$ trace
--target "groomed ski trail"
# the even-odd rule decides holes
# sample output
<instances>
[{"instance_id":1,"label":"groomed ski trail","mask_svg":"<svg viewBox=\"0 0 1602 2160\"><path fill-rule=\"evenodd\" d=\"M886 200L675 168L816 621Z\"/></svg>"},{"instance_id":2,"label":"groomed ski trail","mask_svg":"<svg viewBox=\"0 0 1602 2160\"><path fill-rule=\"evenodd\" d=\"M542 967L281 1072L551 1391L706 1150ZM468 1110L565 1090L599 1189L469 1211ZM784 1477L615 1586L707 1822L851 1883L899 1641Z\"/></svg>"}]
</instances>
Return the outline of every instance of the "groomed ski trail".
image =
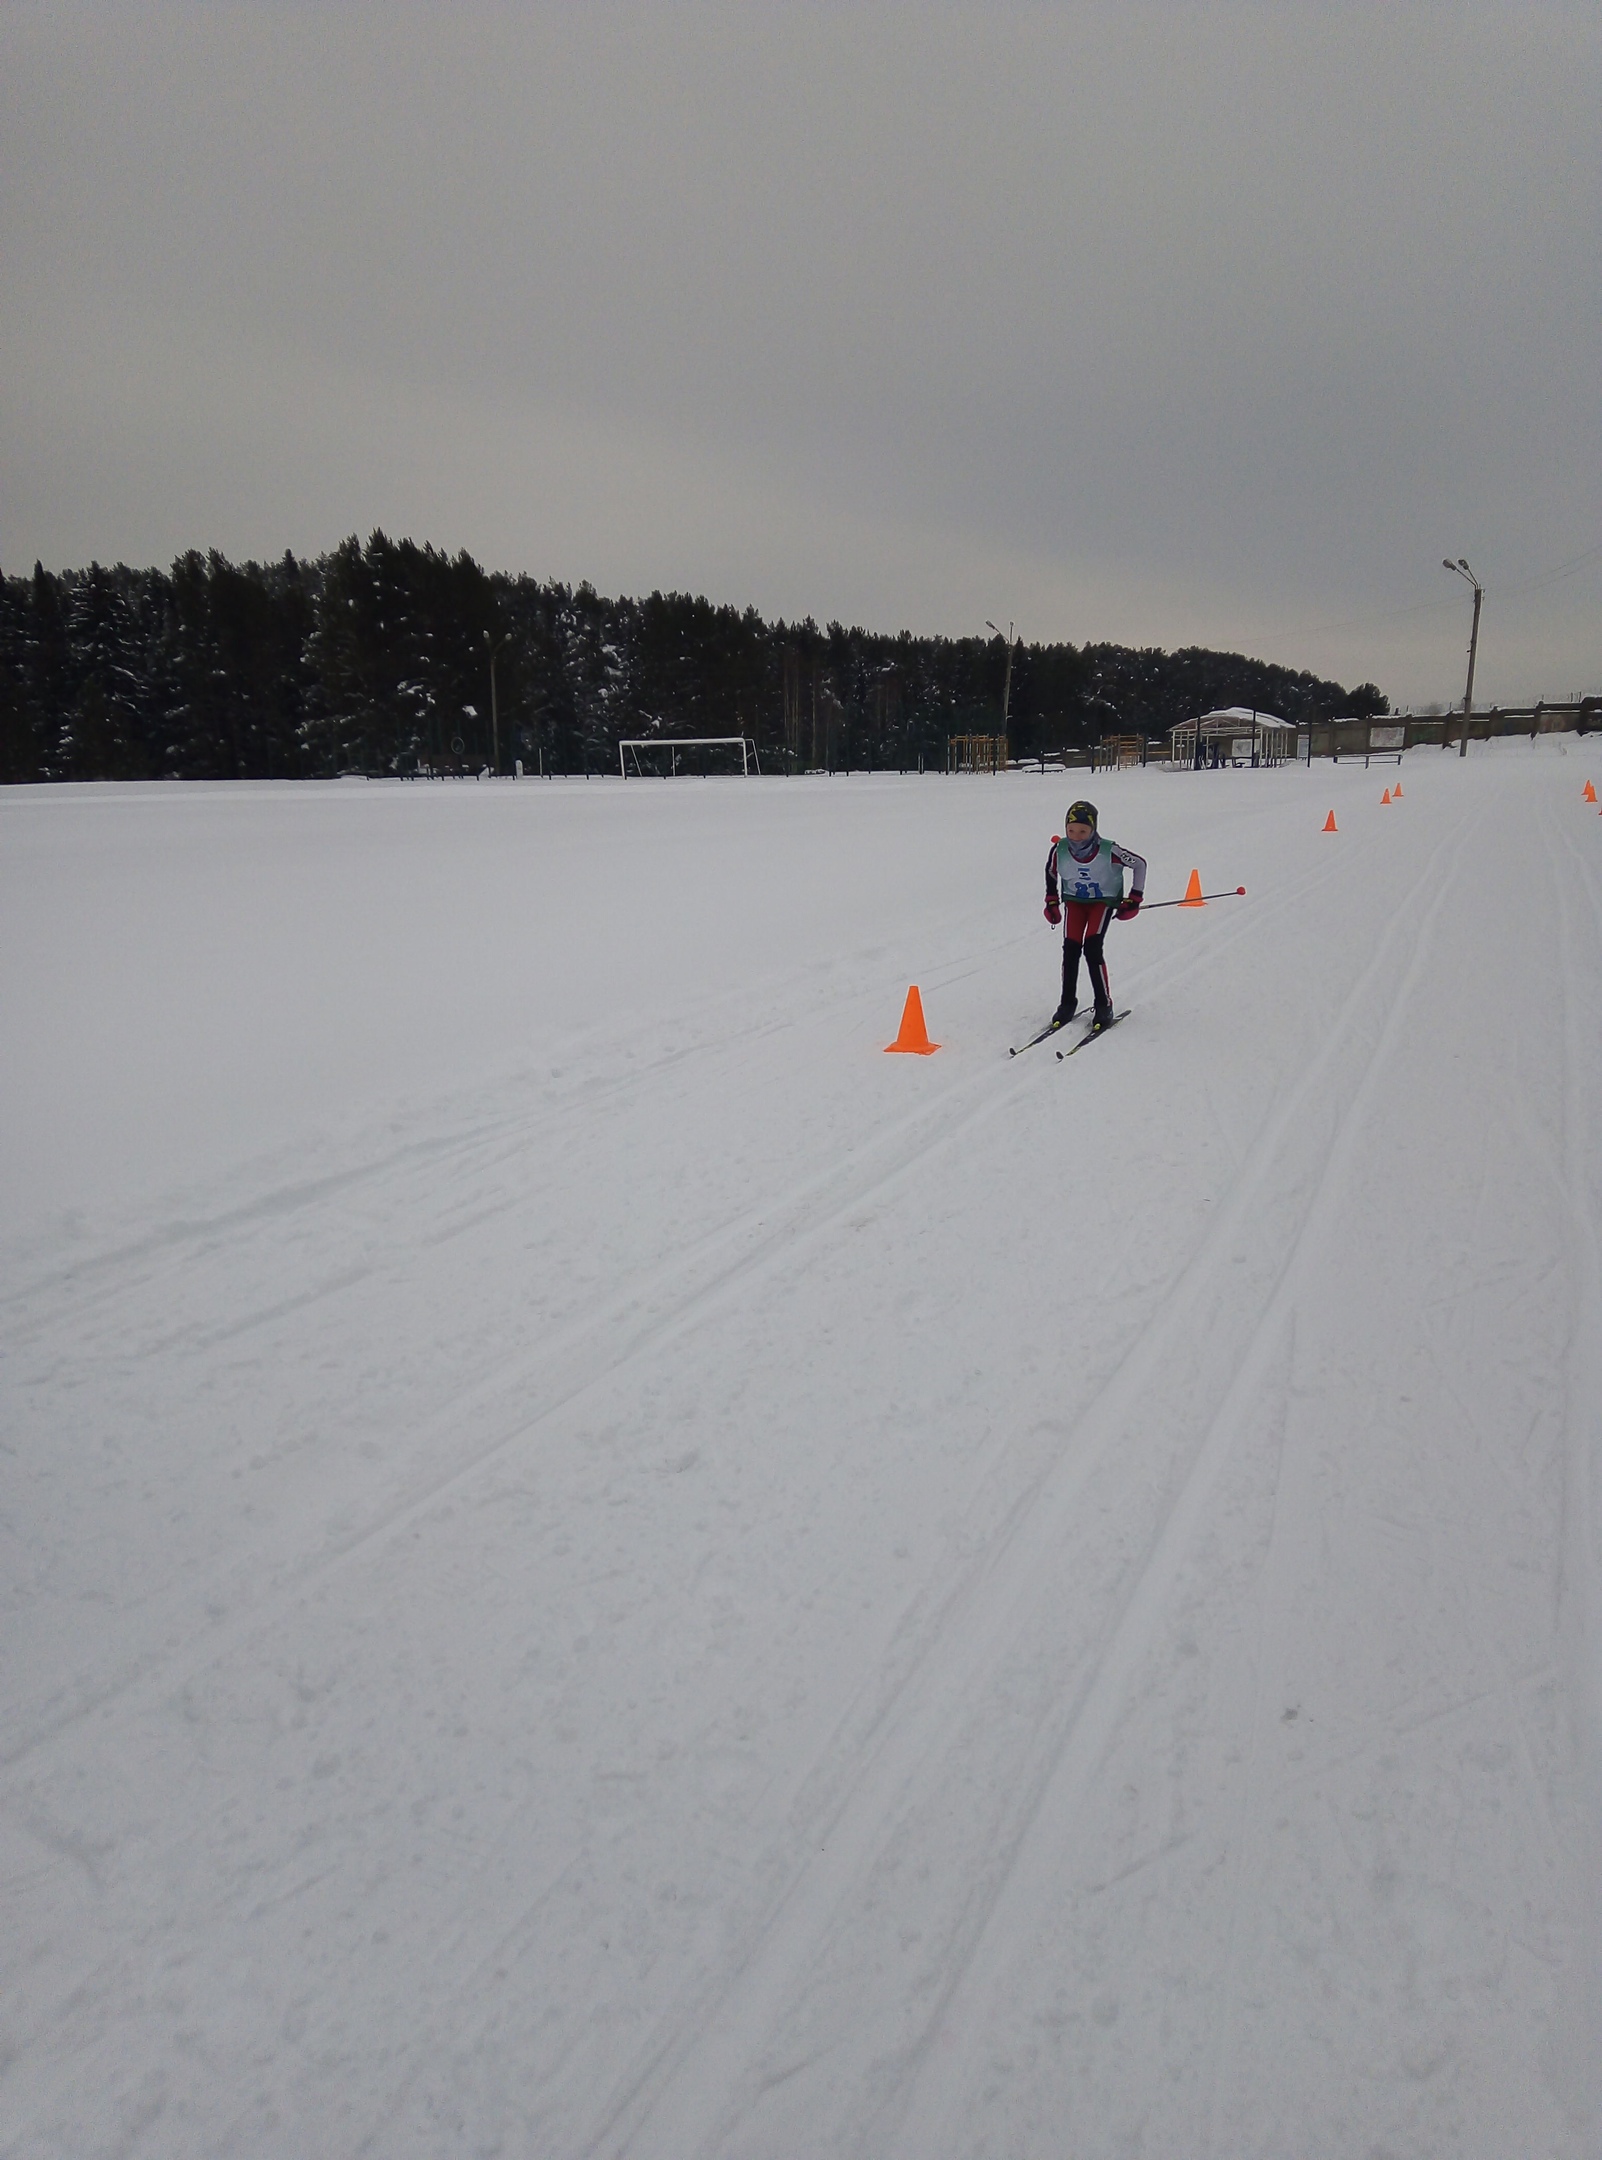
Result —
<instances>
[{"instance_id":1,"label":"groomed ski trail","mask_svg":"<svg viewBox=\"0 0 1602 2160\"><path fill-rule=\"evenodd\" d=\"M146 1606L140 1636L121 1638L111 1672L78 1676L12 1720L0 1745L0 1770L27 1761L39 1747L114 1703L135 1711L227 1654L346 1561L357 1558L594 1386L674 1333L713 1316L720 1293L742 1293L762 1268L793 1258L796 1240L825 1238L841 1219L952 1143L1029 1077L983 1064L935 1080L910 1108L856 1138L847 1154L793 1187L724 1217L635 1275L576 1324L546 1328L536 1354L496 1355L470 1387L455 1391L407 1433L407 1456L431 1466L438 1439L474 1429L452 1443L448 1468L381 1484L362 1466L327 1490L328 1516L347 1525L306 1552L300 1524L230 1552L226 1572L198 1575L161 1606ZM141 1356L224 1343L374 1280L381 1262L368 1197L405 1178L406 1212L443 1223L432 1242L458 1238L530 1201L525 1185L502 1186L538 1136L548 1149L690 1061L789 1033L796 1023L769 1019L738 1030L731 1043L694 1041L603 1083L594 1099L524 1112L444 1138L386 1148L362 1166L262 1190L245 1206L174 1222L136 1242L77 1256L63 1272L47 1267L4 1295L14 1350L50 1358L77 1357L135 1334ZM325 1265L316 1284L227 1319L173 1330L170 1319L205 1297L219 1260L250 1239L287 1284L299 1269L298 1247L331 1205L350 1212L354 1201L354 1251ZM1198 949L1131 969L1129 978L1151 997L1203 974L1266 925L1249 917L1220 925ZM1325 863L1287 885L1281 906L1304 900L1336 874ZM931 978L938 983L973 972L974 955L964 953ZM67 1293L72 1350L63 1349L54 1298ZM701 1000L701 1012L717 1014L728 1005L723 994ZM469 1180L483 1200L463 1211L460 1197Z\"/></svg>"},{"instance_id":2,"label":"groomed ski trail","mask_svg":"<svg viewBox=\"0 0 1602 2160\"><path fill-rule=\"evenodd\" d=\"M1481 1050L1460 1020L1499 936L1498 902L1480 887L1488 782L1510 830L1546 829L1558 763L1421 767L1405 822L1364 817L1357 777L1338 776L1341 843L1308 840L1237 910L1119 947L1116 985L1150 1020L1113 1060L1025 1071L994 1053L1032 994L1044 938L945 952L949 985L997 981L971 1058L876 1059L900 968L868 961L798 1022L714 998L661 1057L602 1029L533 1102L499 1086L449 1128L132 1239L12 1276L13 1401L55 1403L62 1450L39 1477L98 1477L172 1409L223 1453L261 1391L344 1441L207 1558L180 1478L141 1503L175 1548L98 1630L69 1605L53 1684L8 1697L0 1834L17 1891L4 2160L95 2150L415 2160L475 2148L598 2160L1022 2160L1058 2148L1334 2160L1353 2152L1591 2160L1596 2124L1598 1421L1598 904L1593 825L1560 838L1520 899L1530 962ZM654 1167L647 1121L691 1137L786 1072L838 1067L846 1003L864 1071L774 1177L755 1156L569 1287L583 1211L557 1220L538 1325L519 1332L520 1226L564 1198L563 1161L622 1156L629 1191ZM1097 1267L1055 1294L1076 1204L1115 1209ZM1278 830L1302 775L1239 784L1240 830ZM1237 1044L1210 1021L1217 996L1241 1005ZM620 1125L586 1118L586 1071Z\"/></svg>"},{"instance_id":3,"label":"groomed ski trail","mask_svg":"<svg viewBox=\"0 0 1602 2160\"><path fill-rule=\"evenodd\" d=\"M1156 1369L1187 1352L1201 1371L1219 1362L1213 1330L1229 1260L1263 1194L1290 1185L1282 1155L1308 1110L1332 1093L1330 1074L1356 1050L1363 1080L1372 1073L1379 1046L1367 1039L1361 1016L1383 998L1389 1030L1403 1002L1391 978L1401 948L1410 983L1426 942L1409 904L1427 897L1430 924L1446 902L1442 870L1476 820L1459 818L1432 850L1295 1089L1281 1103L1251 1160L1218 1210L1204 1243L1104 1388L1074 1419L1046 1477L1024 1494L959 1586L947 1584L936 1617L850 1743L842 1734L829 1753L851 1766L813 1836L817 1849L754 1944L734 1961L721 2005L695 2004L684 2017L669 2089L659 2098L629 2094L624 2119L584 2146L588 2156L695 2155L793 2150L927 2153L937 2149L962 2051L948 2051L945 2076L933 2071L937 2030L962 2021L950 2004L1016 1869L1062 1752L1083 1728L1067 1782L1088 1776L1165 1583L1191 1536L1229 1434L1226 1412L1248 1392L1278 1331L1283 1295L1226 1362L1242 1358L1249 1381L1231 1383L1198 1449L1157 1472L1164 1494L1151 1527L1132 1531L1142 1557L1109 1581L1106 1618L1079 1652L1080 1677L1070 1696L1033 1713L1059 1725L1045 1759L1023 1770L1025 1798L1011 1827L972 1845L978 1884L951 1884L945 1968L932 2009L913 2012L911 2033L834 2015L828 2040L789 2046L778 2064L769 2051L811 1976L862 1912L875 1909L870 1877L907 1839L907 1813L946 1788L940 1759L959 1735L961 1706L1003 1690L1005 1663L1038 1636L1073 1513L1121 1433L1139 1420L1141 1394ZM1296 1204L1284 1260L1264 1271L1277 1276L1293 1257L1351 1117L1347 1112L1314 1168L1312 1197ZM754 2121L768 2093L792 2094L807 2061L818 2063L829 2101L812 2086L782 2126ZM802 2128L813 2107L827 2106L863 2126L849 2131ZM915 2004L928 1985L909 1972L891 1995ZM911 2096L904 2080L922 2088L904 2131L895 2119ZM869 1957L859 1969L885 1971Z\"/></svg>"}]
</instances>

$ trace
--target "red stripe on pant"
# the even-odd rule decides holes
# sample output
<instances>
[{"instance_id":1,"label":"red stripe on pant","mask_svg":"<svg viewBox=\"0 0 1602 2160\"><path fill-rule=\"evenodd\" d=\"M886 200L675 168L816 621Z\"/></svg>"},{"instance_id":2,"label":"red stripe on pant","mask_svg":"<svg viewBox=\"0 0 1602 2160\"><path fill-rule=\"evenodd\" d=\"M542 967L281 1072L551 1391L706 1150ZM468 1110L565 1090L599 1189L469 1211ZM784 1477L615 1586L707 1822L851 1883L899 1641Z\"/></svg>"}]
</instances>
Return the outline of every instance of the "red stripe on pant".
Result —
<instances>
[{"instance_id":1,"label":"red stripe on pant","mask_svg":"<svg viewBox=\"0 0 1602 2160\"><path fill-rule=\"evenodd\" d=\"M1069 970L1077 977L1077 951L1071 955L1067 948L1088 948L1085 953L1096 1009L1101 1012L1111 1008L1110 990L1101 942L1116 903L1069 901L1063 901L1065 952L1064 987L1066 996L1071 989Z\"/></svg>"}]
</instances>

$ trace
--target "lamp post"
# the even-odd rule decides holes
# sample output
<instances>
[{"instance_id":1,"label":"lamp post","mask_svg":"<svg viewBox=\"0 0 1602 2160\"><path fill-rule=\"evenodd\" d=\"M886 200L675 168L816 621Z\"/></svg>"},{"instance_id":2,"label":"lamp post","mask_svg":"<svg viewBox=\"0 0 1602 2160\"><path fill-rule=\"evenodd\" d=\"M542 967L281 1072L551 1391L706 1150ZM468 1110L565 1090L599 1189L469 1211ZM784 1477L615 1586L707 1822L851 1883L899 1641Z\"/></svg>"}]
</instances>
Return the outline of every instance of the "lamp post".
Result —
<instances>
[{"instance_id":1,"label":"lamp post","mask_svg":"<svg viewBox=\"0 0 1602 2160\"><path fill-rule=\"evenodd\" d=\"M508 631L497 642L487 628L482 634L489 654L492 713L492 769L494 776L499 776L498 721L498 707L496 677L496 662L500 653L516 634Z\"/></svg>"},{"instance_id":2,"label":"lamp post","mask_svg":"<svg viewBox=\"0 0 1602 2160\"><path fill-rule=\"evenodd\" d=\"M1465 579L1473 588L1473 610L1468 655L1467 684L1465 694L1463 725L1459 748L1460 757L1466 756L1477 648L1477 638L1483 595L1483 588L1464 559L1452 560L1443 558L1443 567Z\"/></svg>"},{"instance_id":3,"label":"lamp post","mask_svg":"<svg viewBox=\"0 0 1602 2160\"><path fill-rule=\"evenodd\" d=\"M1012 669L1015 625L1010 622L1006 638L1006 657L1003 696L1003 719L1002 736L1007 737L1010 700L1010 680ZM986 626L998 637L1002 635L997 625L987 619Z\"/></svg>"}]
</instances>

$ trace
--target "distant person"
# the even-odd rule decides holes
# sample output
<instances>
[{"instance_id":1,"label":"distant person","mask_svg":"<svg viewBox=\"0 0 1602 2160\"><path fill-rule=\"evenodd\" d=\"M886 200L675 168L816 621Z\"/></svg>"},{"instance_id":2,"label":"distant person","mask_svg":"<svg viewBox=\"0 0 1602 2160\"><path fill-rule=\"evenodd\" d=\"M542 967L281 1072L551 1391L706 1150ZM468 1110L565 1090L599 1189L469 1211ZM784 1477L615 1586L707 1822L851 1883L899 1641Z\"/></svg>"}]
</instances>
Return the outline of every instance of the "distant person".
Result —
<instances>
[{"instance_id":1,"label":"distant person","mask_svg":"<svg viewBox=\"0 0 1602 2160\"><path fill-rule=\"evenodd\" d=\"M1096 806L1082 799L1069 805L1063 837L1053 839L1046 865L1045 920L1063 927L1062 997L1051 1026L1063 1026L1075 1016L1081 954L1087 963L1094 1003L1092 1033L1111 1025L1114 1015L1103 951L1105 929L1114 912L1123 921L1135 918L1143 901L1147 864L1140 855L1098 835Z\"/></svg>"}]
</instances>

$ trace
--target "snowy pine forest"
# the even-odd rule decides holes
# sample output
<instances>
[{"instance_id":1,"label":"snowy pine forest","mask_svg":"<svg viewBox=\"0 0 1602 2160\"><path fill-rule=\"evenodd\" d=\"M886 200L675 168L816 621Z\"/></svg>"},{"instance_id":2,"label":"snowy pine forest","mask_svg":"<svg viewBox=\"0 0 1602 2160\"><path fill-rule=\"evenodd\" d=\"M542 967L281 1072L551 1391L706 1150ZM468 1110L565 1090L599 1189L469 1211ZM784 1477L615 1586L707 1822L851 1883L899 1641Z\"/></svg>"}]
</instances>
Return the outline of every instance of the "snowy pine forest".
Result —
<instances>
[{"instance_id":1,"label":"snowy pine forest","mask_svg":"<svg viewBox=\"0 0 1602 2160\"><path fill-rule=\"evenodd\" d=\"M1001 637L946 638L779 621L678 593L608 600L591 589L485 572L473 559L375 533L314 560L240 564L190 551L165 571L118 566L0 578L0 779L244 779L475 772L495 763L566 775L616 769L620 737L744 735L784 769L911 769L942 763L948 734L999 730L1008 657ZM1385 712L1387 701L1371 682L1352 688L1233 653L1018 643L1008 686L1008 734L1015 757L1080 747L1110 732L1154 735L1212 705L1251 704L1294 721ZM488 660L496 651L499 728L494 725Z\"/></svg>"}]
</instances>

